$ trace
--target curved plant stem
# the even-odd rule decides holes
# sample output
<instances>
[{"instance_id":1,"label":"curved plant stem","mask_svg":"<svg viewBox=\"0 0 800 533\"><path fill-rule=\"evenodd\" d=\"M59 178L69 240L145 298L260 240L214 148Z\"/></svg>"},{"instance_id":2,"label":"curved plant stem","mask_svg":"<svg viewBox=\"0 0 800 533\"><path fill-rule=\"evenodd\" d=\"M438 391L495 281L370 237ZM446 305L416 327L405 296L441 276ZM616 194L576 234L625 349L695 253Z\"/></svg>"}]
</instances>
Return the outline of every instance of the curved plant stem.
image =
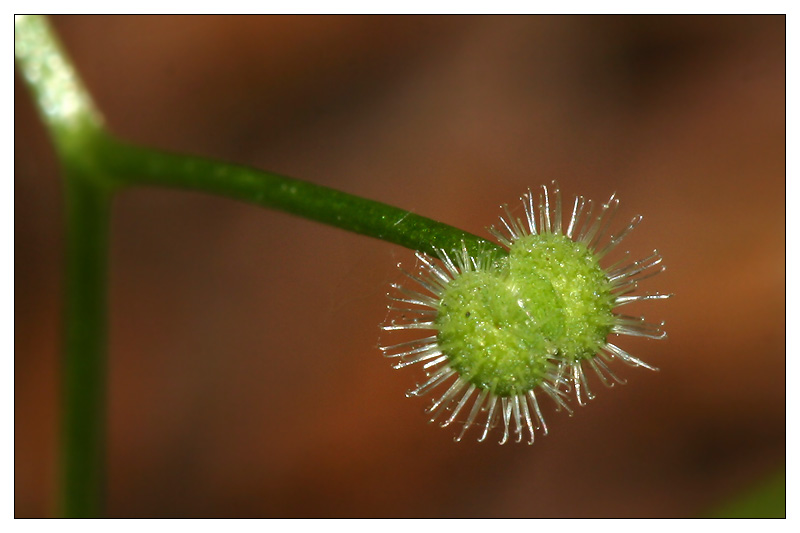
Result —
<instances>
[{"instance_id":1,"label":"curved plant stem","mask_svg":"<svg viewBox=\"0 0 800 533\"><path fill-rule=\"evenodd\" d=\"M152 185L200 191L279 210L428 253L436 253L437 249L456 250L464 246L473 253L505 254L504 250L495 244L445 224L391 206L277 174L191 156L175 155L118 141L105 132L102 118L46 19L40 16L15 17L15 60L34 97L34 101L51 138L63 170L66 212L66 261L63 378L62 390L63 408L59 512L66 517L102 515L105 461L107 294L107 249L109 216L113 195L121 186Z\"/></svg>"},{"instance_id":2,"label":"curved plant stem","mask_svg":"<svg viewBox=\"0 0 800 533\"><path fill-rule=\"evenodd\" d=\"M53 30L45 17L41 16L21 15L15 17L15 59L21 73L32 93L40 115L55 144L61 159L69 158L68 152L73 158L81 152L80 146L88 135L98 131L102 128L102 117L81 81L68 57L64 52Z\"/></svg>"},{"instance_id":3,"label":"curved plant stem","mask_svg":"<svg viewBox=\"0 0 800 533\"><path fill-rule=\"evenodd\" d=\"M473 253L481 251L499 256L506 253L498 245L446 224L392 206L303 181L256 169L191 156L177 155L129 145L107 137L98 155L104 169L118 179L120 185L154 185L206 192L286 212L329 225L435 255L437 249L458 250L464 245Z\"/></svg>"},{"instance_id":4,"label":"curved plant stem","mask_svg":"<svg viewBox=\"0 0 800 533\"><path fill-rule=\"evenodd\" d=\"M66 221L66 268L64 314L64 356L62 362L62 415L59 492L59 513L70 518L101 515L104 488L106 347L107 314L106 309L106 271L108 218L112 185L93 161L93 150L102 128L102 120L45 18L38 16L15 16L15 57L21 73L33 93L35 103L53 142L65 176L64 182Z\"/></svg>"}]
</instances>

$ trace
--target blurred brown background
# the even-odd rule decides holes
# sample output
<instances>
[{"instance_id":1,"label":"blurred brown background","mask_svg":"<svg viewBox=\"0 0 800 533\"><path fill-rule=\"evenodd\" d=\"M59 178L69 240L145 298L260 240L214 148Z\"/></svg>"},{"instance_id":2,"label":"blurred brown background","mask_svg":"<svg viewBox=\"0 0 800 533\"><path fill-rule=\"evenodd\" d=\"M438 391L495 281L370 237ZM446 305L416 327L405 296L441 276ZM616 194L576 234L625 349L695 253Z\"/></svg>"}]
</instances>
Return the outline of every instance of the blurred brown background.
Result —
<instances>
[{"instance_id":1,"label":"blurred brown background","mask_svg":"<svg viewBox=\"0 0 800 533\"><path fill-rule=\"evenodd\" d=\"M453 430L428 425L422 412L428 401L403 397L419 375L414 370L394 371L376 348L388 284L398 278L396 262L414 263L411 251L275 212L195 193L148 189L125 191L115 204L111 266L109 513L114 516L485 517L692 516L706 511L783 465L785 454L785 17L144 17L64 17L53 21L113 130L125 139L264 168L390 203L486 236L501 203L512 202L528 188L558 179L565 194L604 199L615 190L622 200L620 223L641 212L645 221L625 243L637 257L659 248L669 270L645 284L645 290L676 293L675 299L640 307L650 320L667 320L668 342L621 340L621 346L662 369L660 373L616 366L630 384L608 390L592 380L598 398L570 418L546 409L552 433L529 446L452 441ZM58 163L18 75L15 95L15 515L40 516L51 514L55 487L62 210Z\"/></svg>"}]
</instances>

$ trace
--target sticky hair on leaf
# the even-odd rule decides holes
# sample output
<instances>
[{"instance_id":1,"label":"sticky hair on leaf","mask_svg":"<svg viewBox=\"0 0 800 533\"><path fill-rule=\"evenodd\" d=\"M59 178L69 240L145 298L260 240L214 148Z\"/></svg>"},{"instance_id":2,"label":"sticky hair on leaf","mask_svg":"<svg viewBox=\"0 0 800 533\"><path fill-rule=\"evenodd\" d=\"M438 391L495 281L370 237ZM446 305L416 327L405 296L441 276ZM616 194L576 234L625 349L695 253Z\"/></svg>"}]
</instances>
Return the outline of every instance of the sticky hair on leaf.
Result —
<instances>
[{"instance_id":1,"label":"sticky hair on leaf","mask_svg":"<svg viewBox=\"0 0 800 533\"><path fill-rule=\"evenodd\" d=\"M406 395L419 397L437 388L444 391L429 406L430 421L445 427L458 422L462 425L454 440L460 441L471 427L478 427L478 441L484 441L493 428L502 426L501 444L510 441L534 443L536 430L548 434L539 399L546 397L571 414L568 395L573 391L579 405L594 397L588 386L586 371L591 368L605 386L625 383L608 366L615 358L631 366L657 370L606 339L611 334L660 339L667 337L662 324L614 312L619 307L635 302L670 298L669 294L634 294L640 282L664 270L658 251L639 261L630 261L627 252L620 261L604 268L599 264L643 219L639 215L615 234L608 233L620 201L613 195L596 209L593 201L577 196L565 225L560 191L555 181L550 190L543 185L537 199L531 189L522 197L525 219L516 218L505 204L499 225L488 230L509 253L498 260L487 254L471 254L464 244L458 252L439 250L436 259L417 252L418 268L414 274L401 269L415 288L393 283L385 331L429 331L418 338L380 346L385 356L395 360L394 368L421 365L426 378Z\"/></svg>"}]
</instances>

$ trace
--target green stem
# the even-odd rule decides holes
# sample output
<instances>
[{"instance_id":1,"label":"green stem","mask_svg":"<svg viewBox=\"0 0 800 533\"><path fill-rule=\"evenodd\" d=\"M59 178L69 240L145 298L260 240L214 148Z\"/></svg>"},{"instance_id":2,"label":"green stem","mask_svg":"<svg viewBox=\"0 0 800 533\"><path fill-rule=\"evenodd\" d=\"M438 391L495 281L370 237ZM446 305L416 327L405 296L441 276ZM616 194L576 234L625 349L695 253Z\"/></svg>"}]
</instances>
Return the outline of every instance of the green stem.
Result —
<instances>
[{"instance_id":1,"label":"green stem","mask_svg":"<svg viewBox=\"0 0 800 533\"><path fill-rule=\"evenodd\" d=\"M437 249L460 250L463 244L473 253L489 253L499 256L506 252L498 245L443 223L392 206L303 181L256 169L195 157L171 154L125 144L107 137L98 152L103 168L123 185L155 185L200 191L251 203L267 208L280 210L329 225L435 255Z\"/></svg>"},{"instance_id":2,"label":"green stem","mask_svg":"<svg viewBox=\"0 0 800 533\"><path fill-rule=\"evenodd\" d=\"M58 507L60 515L70 517L100 516L103 499L105 451L106 311L106 273L108 220L112 185L94 161L94 149L102 127L102 119L46 19L40 16L17 16L15 20L15 58L21 74L32 91L37 108L53 142L65 175L64 183L66 216L64 346L62 365L62 416Z\"/></svg>"},{"instance_id":3,"label":"green stem","mask_svg":"<svg viewBox=\"0 0 800 533\"><path fill-rule=\"evenodd\" d=\"M35 103L63 161L70 151L75 155L81 152L81 145L86 136L98 131L102 128L102 118L51 27L44 16L21 15L15 17L15 59L22 75L33 94Z\"/></svg>"},{"instance_id":4,"label":"green stem","mask_svg":"<svg viewBox=\"0 0 800 533\"><path fill-rule=\"evenodd\" d=\"M195 157L171 154L119 142L104 131L102 118L46 19L40 16L15 17L15 57L19 70L31 90L40 115L52 139L65 175L66 232L65 337L63 368L63 420L61 450L60 507L64 516L99 516L102 510L104 487L106 397L107 265L108 223L112 196L118 186L153 185L200 191L275 209L434 255L440 248L450 252L465 247L473 254L484 253L500 256L506 252L495 244L445 224L391 206L277 174Z\"/></svg>"},{"instance_id":5,"label":"green stem","mask_svg":"<svg viewBox=\"0 0 800 533\"><path fill-rule=\"evenodd\" d=\"M77 171L68 169L65 182L66 219L65 356L63 362L63 386L62 468L60 514L69 517L86 517L99 516L102 510L105 480L104 472L105 456L106 384L107 278L107 247L110 194L95 186Z\"/></svg>"},{"instance_id":6,"label":"green stem","mask_svg":"<svg viewBox=\"0 0 800 533\"><path fill-rule=\"evenodd\" d=\"M24 75L34 93L38 107L64 160L84 158L86 163L99 166L99 176L114 176L116 184L165 186L206 192L284 211L292 214L431 254L435 254L437 249L459 250L463 243L474 255L483 252L499 256L505 253L502 248L491 242L443 223L391 206L299 180L251 168L191 156L170 154L147 148L127 145L103 133L100 116L44 17L19 17L15 22L15 53Z\"/></svg>"}]
</instances>

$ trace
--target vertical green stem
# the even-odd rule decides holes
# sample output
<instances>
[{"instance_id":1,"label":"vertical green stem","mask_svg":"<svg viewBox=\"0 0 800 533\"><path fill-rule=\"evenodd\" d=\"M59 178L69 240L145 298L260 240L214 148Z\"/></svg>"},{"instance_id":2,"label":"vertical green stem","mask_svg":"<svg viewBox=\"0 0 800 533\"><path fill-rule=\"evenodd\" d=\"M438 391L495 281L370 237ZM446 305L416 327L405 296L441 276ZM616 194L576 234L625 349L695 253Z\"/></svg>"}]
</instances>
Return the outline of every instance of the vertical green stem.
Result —
<instances>
[{"instance_id":1,"label":"vertical green stem","mask_svg":"<svg viewBox=\"0 0 800 533\"><path fill-rule=\"evenodd\" d=\"M93 147L102 129L102 119L46 18L26 15L15 17L15 59L21 74L31 90L40 115L51 136L65 173L66 231L66 264L62 398L63 402L59 512L66 517L91 517L101 515L104 487L105 433L106 316L106 280L108 225L111 189L107 176L95 163Z\"/></svg>"},{"instance_id":2,"label":"vertical green stem","mask_svg":"<svg viewBox=\"0 0 800 533\"><path fill-rule=\"evenodd\" d=\"M107 274L107 251L110 198L108 193L82 176L80 170L68 169L65 184L66 208L66 256L65 349L63 363L63 388L62 467L60 513L67 517L89 517L101 515L104 489L106 396Z\"/></svg>"},{"instance_id":3,"label":"vertical green stem","mask_svg":"<svg viewBox=\"0 0 800 533\"><path fill-rule=\"evenodd\" d=\"M284 211L344 229L431 253L439 250L479 249L498 255L505 253L498 245L436 221L388 205L271 173L193 157L167 154L118 142L104 132L102 117L44 16L19 16L15 18L15 59L20 72L31 90L41 118L50 135L65 172L66 227L65 336L63 367L63 417L61 452L60 514L69 517L89 517L102 515L105 479L105 460L107 301L107 247L110 204L114 189L128 185L159 185L202 191Z\"/></svg>"}]
</instances>

